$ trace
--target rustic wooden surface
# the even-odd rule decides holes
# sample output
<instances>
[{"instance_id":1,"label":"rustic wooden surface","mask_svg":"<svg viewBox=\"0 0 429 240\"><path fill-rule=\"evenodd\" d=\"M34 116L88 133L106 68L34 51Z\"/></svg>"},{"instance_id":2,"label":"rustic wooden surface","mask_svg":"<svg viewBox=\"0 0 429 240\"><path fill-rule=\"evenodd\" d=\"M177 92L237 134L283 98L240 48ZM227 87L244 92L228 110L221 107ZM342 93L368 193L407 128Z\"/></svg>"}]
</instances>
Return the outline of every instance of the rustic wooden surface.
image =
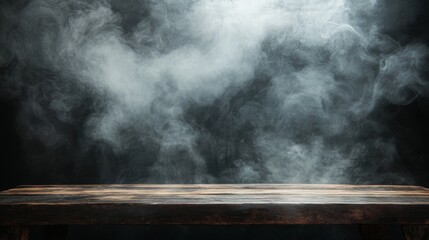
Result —
<instances>
[{"instance_id":1,"label":"rustic wooden surface","mask_svg":"<svg viewBox=\"0 0 429 240\"><path fill-rule=\"evenodd\" d=\"M0 225L56 225L79 224L429 224L429 190L423 187L409 186L345 185L304 185L282 184L227 184L205 185L165 185L137 184L135 185L81 185L21 186L0 193Z\"/></svg>"}]
</instances>

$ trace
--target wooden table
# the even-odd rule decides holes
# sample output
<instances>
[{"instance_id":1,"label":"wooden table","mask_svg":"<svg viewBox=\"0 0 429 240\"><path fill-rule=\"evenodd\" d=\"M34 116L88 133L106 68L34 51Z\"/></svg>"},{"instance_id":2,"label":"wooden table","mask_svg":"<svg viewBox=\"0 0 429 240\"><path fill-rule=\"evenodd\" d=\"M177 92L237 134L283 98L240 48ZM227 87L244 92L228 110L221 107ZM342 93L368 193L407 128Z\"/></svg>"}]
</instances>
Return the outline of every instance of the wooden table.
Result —
<instances>
[{"instance_id":1,"label":"wooden table","mask_svg":"<svg viewBox=\"0 0 429 240\"><path fill-rule=\"evenodd\" d=\"M206 224L210 225L295 224L359 224L363 239L386 239L385 224L401 224L407 239L428 239L427 228L429 221L429 189L416 186L368 185L258 184L220 184L204 185L142 184L122 185L59 185L23 186L0 192L0 240L9 239L19 239L23 240L28 238L28 226L37 225L63 226L73 225L112 224Z\"/></svg>"}]
</instances>

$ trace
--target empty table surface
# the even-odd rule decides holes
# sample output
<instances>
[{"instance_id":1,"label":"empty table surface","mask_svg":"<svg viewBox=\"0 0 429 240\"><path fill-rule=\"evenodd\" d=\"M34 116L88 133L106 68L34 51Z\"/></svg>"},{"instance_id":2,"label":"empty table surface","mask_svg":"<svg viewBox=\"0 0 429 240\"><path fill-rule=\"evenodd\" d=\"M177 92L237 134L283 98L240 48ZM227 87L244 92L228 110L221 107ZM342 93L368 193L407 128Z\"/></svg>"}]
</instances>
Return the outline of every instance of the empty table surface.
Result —
<instances>
[{"instance_id":1,"label":"empty table surface","mask_svg":"<svg viewBox=\"0 0 429 240\"><path fill-rule=\"evenodd\" d=\"M114 185L33 185L23 186L0 192L0 225L47 225L70 224L237 224L429 224L429 190L423 187L394 185L348 185L326 184L160 184L118 184Z\"/></svg>"}]
</instances>

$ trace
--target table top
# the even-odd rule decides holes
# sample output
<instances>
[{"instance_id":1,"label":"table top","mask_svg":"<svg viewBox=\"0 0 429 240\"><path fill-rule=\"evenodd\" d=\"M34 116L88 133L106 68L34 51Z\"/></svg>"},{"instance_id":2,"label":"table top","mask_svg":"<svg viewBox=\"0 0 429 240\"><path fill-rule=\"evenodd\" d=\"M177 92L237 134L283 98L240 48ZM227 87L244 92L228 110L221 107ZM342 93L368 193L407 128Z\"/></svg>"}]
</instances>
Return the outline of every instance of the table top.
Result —
<instances>
[{"instance_id":1,"label":"table top","mask_svg":"<svg viewBox=\"0 0 429 240\"><path fill-rule=\"evenodd\" d=\"M429 189L416 186L390 185L349 185L327 184L161 184L118 184L116 185L34 185L23 186L0 192L0 225L38 225L61 224L224 224L429 224Z\"/></svg>"}]
</instances>

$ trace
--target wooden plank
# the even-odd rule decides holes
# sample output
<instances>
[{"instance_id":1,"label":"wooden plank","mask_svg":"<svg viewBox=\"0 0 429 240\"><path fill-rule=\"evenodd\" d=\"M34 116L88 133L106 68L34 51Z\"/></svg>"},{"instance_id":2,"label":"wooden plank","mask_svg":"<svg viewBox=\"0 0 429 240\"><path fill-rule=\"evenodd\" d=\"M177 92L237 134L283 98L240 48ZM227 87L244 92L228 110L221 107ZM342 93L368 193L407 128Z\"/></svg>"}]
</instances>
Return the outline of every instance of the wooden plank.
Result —
<instances>
[{"instance_id":1,"label":"wooden plank","mask_svg":"<svg viewBox=\"0 0 429 240\"><path fill-rule=\"evenodd\" d=\"M60 185L38 186L21 186L0 193L0 225L48 225L87 224L429 224L429 190L423 187L411 186L358 185L312 184L215 184L183 185L132 184L128 185Z\"/></svg>"}]
</instances>

